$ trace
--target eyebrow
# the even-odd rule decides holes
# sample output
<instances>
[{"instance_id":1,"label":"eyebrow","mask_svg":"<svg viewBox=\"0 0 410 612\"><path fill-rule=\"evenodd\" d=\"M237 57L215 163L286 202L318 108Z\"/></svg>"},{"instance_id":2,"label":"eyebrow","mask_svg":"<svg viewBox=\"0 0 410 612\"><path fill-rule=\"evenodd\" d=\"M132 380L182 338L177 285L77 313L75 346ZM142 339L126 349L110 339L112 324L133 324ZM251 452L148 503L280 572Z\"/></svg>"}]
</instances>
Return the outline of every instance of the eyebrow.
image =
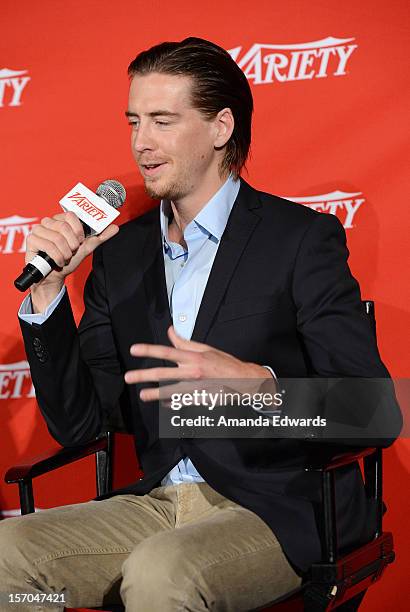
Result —
<instances>
[{"instance_id":1,"label":"eyebrow","mask_svg":"<svg viewBox=\"0 0 410 612\"><path fill-rule=\"evenodd\" d=\"M177 118L181 116L180 113L175 113L170 111L164 110L159 110L157 111L153 111L146 114L150 117L165 116L171 117L175 117ZM129 111L125 111L126 118L127 117L140 117L137 113Z\"/></svg>"}]
</instances>

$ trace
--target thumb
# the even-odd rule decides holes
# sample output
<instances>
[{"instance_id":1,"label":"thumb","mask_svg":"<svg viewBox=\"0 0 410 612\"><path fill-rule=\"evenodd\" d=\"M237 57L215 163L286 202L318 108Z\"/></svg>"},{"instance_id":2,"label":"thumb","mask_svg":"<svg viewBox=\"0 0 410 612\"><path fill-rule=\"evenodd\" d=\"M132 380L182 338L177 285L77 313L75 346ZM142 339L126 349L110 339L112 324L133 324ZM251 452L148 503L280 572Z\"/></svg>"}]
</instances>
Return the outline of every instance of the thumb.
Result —
<instances>
[{"instance_id":1,"label":"thumb","mask_svg":"<svg viewBox=\"0 0 410 612\"><path fill-rule=\"evenodd\" d=\"M168 336L171 342L175 348L194 351L197 352L203 352L209 350L209 346L205 344L185 339L178 335L175 330L172 324L168 329Z\"/></svg>"},{"instance_id":2,"label":"thumb","mask_svg":"<svg viewBox=\"0 0 410 612\"><path fill-rule=\"evenodd\" d=\"M185 340L180 336L177 334L172 324L168 329L168 336L172 344L175 348L184 348L186 340Z\"/></svg>"},{"instance_id":3,"label":"thumb","mask_svg":"<svg viewBox=\"0 0 410 612\"><path fill-rule=\"evenodd\" d=\"M119 226L115 224L111 224L100 234L96 237L98 239L99 243L103 243L111 238L119 232Z\"/></svg>"},{"instance_id":4,"label":"thumb","mask_svg":"<svg viewBox=\"0 0 410 612\"><path fill-rule=\"evenodd\" d=\"M111 224L101 232L98 236L94 236L87 238L83 244L86 245L87 251L88 254L92 253L99 245L107 241L119 232L119 225Z\"/></svg>"}]
</instances>

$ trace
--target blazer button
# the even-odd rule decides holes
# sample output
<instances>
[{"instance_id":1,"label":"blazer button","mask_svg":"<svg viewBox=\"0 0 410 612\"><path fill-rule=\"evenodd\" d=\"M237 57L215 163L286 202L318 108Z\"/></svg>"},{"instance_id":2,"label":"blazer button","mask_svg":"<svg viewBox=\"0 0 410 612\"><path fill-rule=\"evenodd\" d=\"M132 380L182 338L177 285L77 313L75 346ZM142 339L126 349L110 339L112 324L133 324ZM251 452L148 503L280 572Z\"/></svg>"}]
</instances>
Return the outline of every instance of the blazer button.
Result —
<instances>
[{"instance_id":1,"label":"blazer button","mask_svg":"<svg viewBox=\"0 0 410 612\"><path fill-rule=\"evenodd\" d=\"M36 355L39 361L42 363L46 362L48 359L48 355L47 351L43 350L36 351Z\"/></svg>"}]
</instances>

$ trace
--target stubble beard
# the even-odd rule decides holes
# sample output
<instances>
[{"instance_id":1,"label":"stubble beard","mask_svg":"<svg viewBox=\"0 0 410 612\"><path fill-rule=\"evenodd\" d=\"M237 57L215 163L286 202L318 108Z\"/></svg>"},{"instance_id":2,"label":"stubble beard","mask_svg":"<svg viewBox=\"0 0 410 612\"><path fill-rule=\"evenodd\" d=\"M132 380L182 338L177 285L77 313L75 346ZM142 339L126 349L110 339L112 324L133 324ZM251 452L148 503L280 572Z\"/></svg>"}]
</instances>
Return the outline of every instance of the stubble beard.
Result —
<instances>
[{"instance_id":1,"label":"stubble beard","mask_svg":"<svg viewBox=\"0 0 410 612\"><path fill-rule=\"evenodd\" d=\"M193 178L197 173L197 169L196 165L193 164L189 165L181 165L178 172L173 172L174 175L167 178L160 179L157 181L144 180L144 185L147 195L154 199L162 199L174 202L177 202L187 197L193 190L195 183Z\"/></svg>"},{"instance_id":2,"label":"stubble beard","mask_svg":"<svg viewBox=\"0 0 410 612\"><path fill-rule=\"evenodd\" d=\"M162 199L172 201L177 201L183 198L186 194L186 190L181 183L173 183L166 185L155 185L155 183L149 184L151 183L145 180L144 184L146 192L148 196L154 199Z\"/></svg>"}]
</instances>

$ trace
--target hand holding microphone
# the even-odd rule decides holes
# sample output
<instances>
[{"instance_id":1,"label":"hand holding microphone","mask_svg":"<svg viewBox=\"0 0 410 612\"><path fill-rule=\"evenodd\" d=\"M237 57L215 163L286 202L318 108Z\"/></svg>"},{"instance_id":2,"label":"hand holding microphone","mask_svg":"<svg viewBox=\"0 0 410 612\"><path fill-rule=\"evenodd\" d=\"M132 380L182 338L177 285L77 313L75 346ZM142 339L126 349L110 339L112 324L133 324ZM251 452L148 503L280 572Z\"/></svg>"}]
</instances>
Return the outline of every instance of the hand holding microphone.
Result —
<instances>
[{"instance_id":1,"label":"hand holding microphone","mask_svg":"<svg viewBox=\"0 0 410 612\"><path fill-rule=\"evenodd\" d=\"M15 285L21 292L34 285L31 290L34 311L42 311L60 291L64 283L64 279L78 267L82 261L102 243L114 236L119 230L118 226L110 223L120 214L114 209L121 206L125 200L125 190L119 182L110 180L101 184L95 194L79 183L60 202L66 212L43 218L40 224L35 226L27 239L25 260L26 264L22 274L15 280Z\"/></svg>"}]
</instances>

